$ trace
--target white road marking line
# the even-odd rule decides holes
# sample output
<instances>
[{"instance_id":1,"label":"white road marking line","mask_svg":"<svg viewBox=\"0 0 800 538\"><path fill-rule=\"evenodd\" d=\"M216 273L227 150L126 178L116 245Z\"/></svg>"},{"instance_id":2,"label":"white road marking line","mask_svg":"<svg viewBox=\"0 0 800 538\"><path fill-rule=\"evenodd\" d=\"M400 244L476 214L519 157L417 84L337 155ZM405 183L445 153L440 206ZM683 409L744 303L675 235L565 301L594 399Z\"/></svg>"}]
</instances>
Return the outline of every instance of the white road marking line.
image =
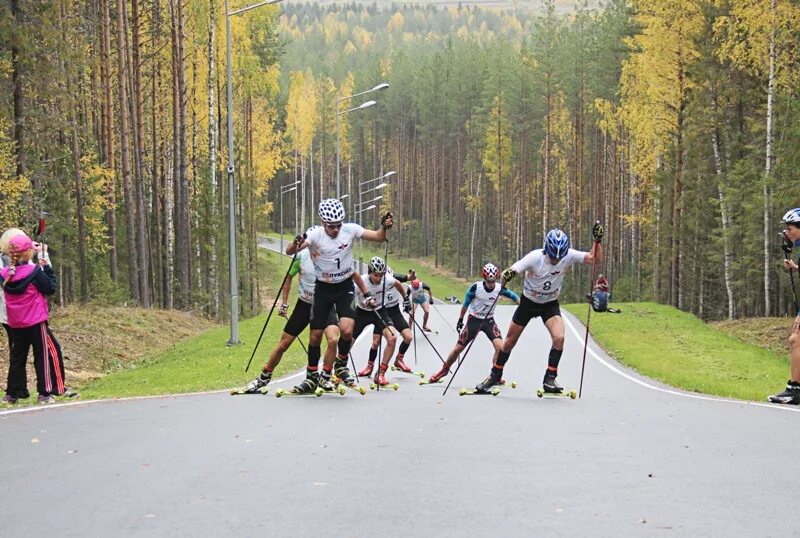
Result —
<instances>
[{"instance_id":1,"label":"white road marking line","mask_svg":"<svg viewBox=\"0 0 800 538\"><path fill-rule=\"evenodd\" d=\"M688 398L700 400L741 405L753 406L777 410L793 412L800 412L800 408L793 406L755 402L742 400L736 400L704 395L698 395L660 387L653 385L635 377L621 370L604 359L589 346L588 353L600 363L613 372L643 387L663 393ZM580 342L583 342L585 335L581 335L571 321L562 313L562 317L570 329Z\"/></svg>"}]
</instances>

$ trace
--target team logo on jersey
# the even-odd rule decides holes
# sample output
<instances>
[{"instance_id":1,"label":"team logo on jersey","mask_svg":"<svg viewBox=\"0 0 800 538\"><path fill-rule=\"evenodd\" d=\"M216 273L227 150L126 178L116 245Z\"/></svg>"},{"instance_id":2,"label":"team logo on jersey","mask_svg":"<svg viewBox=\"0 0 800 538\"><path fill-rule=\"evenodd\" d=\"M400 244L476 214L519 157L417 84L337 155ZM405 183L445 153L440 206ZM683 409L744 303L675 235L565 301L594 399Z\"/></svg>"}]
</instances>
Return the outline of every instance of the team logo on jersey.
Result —
<instances>
[{"instance_id":1,"label":"team logo on jersey","mask_svg":"<svg viewBox=\"0 0 800 538\"><path fill-rule=\"evenodd\" d=\"M340 247L339 245L338 250L342 251L343 250L348 246L348 243L342 243L344 244L340 244Z\"/></svg>"},{"instance_id":2,"label":"team logo on jersey","mask_svg":"<svg viewBox=\"0 0 800 538\"><path fill-rule=\"evenodd\" d=\"M560 271L555 271L550 273L551 276L556 276L562 272Z\"/></svg>"}]
</instances>

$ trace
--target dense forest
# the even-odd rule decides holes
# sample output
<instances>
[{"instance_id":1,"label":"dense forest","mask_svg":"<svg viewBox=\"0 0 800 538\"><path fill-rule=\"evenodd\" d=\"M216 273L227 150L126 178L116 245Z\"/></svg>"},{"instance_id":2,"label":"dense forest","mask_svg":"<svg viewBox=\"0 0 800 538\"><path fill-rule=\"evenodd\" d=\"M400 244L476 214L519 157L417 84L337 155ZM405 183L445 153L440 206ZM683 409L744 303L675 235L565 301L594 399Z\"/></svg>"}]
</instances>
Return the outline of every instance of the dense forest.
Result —
<instances>
[{"instance_id":1,"label":"dense forest","mask_svg":"<svg viewBox=\"0 0 800 538\"><path fill-rule=\"evenodd\" d=\"M556 225L568 231L576 247L589 249L591 224L600 219L607 229L602 271L611 277L615 300L658 300L707 318L786 314L791 308L791 287L782 267L779 233L783 211L800 203L795 172L800 164L800 50L800 6L786 0L614 0L595 8L583 3L564 16L547 0L536 10L466 7L276 4L231 16L234 145L241 308L245 315L260 309L258 265L255 259L258 232L282 228L291 235L315 222L315 205L322 197L336 195L338 131L340 192L353 219L373 227L381 209L393 208L398 220L390 252L425 257L462 275L474 275L486 260L505 266L541 243L544 231ZM1 0L0 9L0 222L30 228L41 211L49 212L47 235L61 283L60 302L96 299L224 314L227 297L227 138L225 8L224 0ZM588 288L588 270L568 279L566 299L577 300ZM386 83L388 88L348 98ZM283 196L283 224L277 209Z\"/></svg>"}]
</instances>

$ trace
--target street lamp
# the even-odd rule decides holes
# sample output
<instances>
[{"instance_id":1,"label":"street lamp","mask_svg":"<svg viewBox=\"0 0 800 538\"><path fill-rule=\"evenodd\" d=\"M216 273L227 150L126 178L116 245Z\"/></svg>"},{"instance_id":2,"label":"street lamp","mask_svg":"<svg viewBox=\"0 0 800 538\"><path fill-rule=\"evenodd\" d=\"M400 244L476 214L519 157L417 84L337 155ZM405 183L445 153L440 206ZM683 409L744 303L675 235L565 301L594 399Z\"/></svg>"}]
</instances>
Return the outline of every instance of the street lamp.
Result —
<instances>
[{"instance_id":1,"label":"street lamp","mask_svg":"<svg viewBox=\"0 0 800 538\"><path fill-rule=\"evenodd\" d=\"M354 216L357 216L377 206L374 204L366 208L362 206L379 200L383 198L382 195L372 200L364 202L362 200L363 195L367 193L380 190L384 188L388 185L387 180L396 174L396 171L390 171L378 177L360 182L358 186L359 192L358 205L357 203L358 210L354 212ZM359 238L359 244L360 254L359 258L360 268L363 268L363 242ZM381 181L378 185L368 187L364 190L361 189L366 185L369 185Z\"/></svg>"},{"instance_id":2,"label":"street lamp","mask_svg":"<svg viewBox=\"0 0 800 538\"><path fill-rule=\"evenodd\" d=\"M384 90L389 87L389 83L380 83L372 88L352 95L340 97L336 99L336 138L337 142L336 147L336 195L337 199L341 195L340 180L340 125L339 116L353 111L368 108L375 105L376 101L368 101L357 107L344 111L340 112L339 106L340 102L348 100L372 92Z\"/></svg>"},{"instance_id":3,"label":"street lamp","mask_svg":"<svg viewBox=\"0 0 800 538\"><path fill-rule=\"evenodd\" d=\"M232 76L232 54L230 20L231 16L243 13L262 6L277 3L282 0L268 0L238 9L231 12L228 5L228 0L225 0L226 32L226 55L227 95L227 124L228 158L227 173L228 177L229 231L230 289L231 297L230 312L231 320L229 346L239 344L238 323L238 284L235 227L235 176L233 136L233 99Z\"/></svg>"},{"instance_id":4,"label":"street lamp","mask_svg":"<svg viewBox=\"0 0 800 538\"><path fill-rule=\"evenodd\" d=\"M283 228L284 224L283 217L283 195L290 192L297 190L297 185L302 182L298 181L290 184L284 185L280 187L280 192L279 196L280 204L279 202L280 210L280 252L283 253L284 252L283 241Z\"/></svg>"}]
</instances>

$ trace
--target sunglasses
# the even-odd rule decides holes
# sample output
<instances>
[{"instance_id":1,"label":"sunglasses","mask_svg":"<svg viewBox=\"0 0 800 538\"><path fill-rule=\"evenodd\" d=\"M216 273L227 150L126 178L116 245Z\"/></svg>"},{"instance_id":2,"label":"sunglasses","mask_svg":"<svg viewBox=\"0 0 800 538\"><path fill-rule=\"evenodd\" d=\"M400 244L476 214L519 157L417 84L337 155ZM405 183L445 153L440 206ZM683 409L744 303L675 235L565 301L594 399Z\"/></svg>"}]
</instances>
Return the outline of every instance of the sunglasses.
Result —
<instances>
[{"instance_id":1,"label":"sunglasses","mask_svg":"<svg viewBox=\"0 0 800 538\"><path fill-rule=\"evenodd\" d=\"M330 229L339 229L342 227L342 223L330 224L332 223L325 223L325 226Z\"/></svg>"}]
</instances>

